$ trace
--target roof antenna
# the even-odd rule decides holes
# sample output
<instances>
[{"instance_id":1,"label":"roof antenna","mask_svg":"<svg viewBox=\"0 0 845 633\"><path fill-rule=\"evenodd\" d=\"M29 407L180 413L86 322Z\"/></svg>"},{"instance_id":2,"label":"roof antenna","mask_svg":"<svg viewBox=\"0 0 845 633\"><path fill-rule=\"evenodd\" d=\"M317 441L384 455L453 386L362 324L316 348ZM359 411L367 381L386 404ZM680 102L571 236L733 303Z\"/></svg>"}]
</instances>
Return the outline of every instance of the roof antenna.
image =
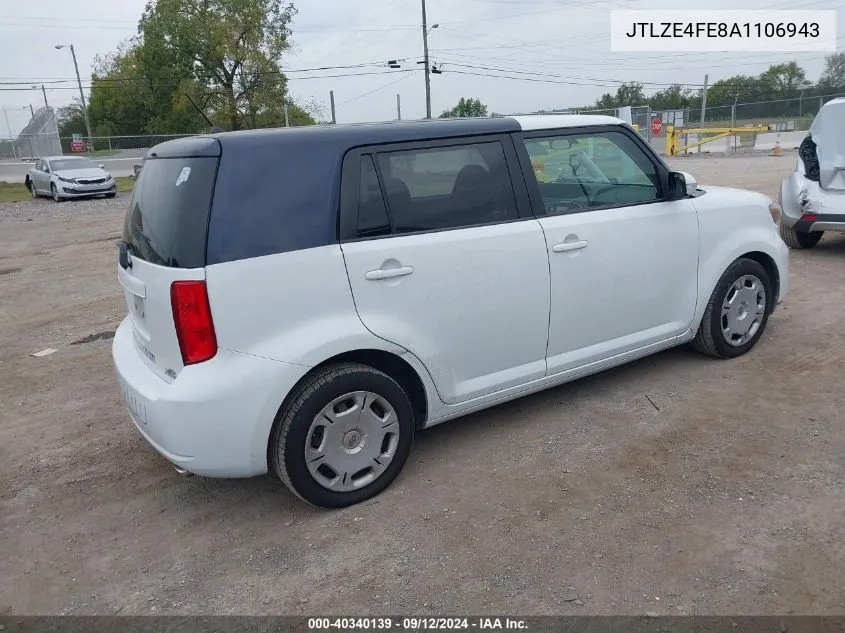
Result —
<instances>
[{"instance_id":1,"label":"roof antenna","mask_svg":"<svg viewBox=\"0 0 845 633\"><path fill-rule=\"evenodd\" d=\"M187 92L182 94L184 94L189 101L193 106L205 120L212 129L212 133L220 133L224 131L214 124L198 106Z\"/></svg>"}]
</instances>

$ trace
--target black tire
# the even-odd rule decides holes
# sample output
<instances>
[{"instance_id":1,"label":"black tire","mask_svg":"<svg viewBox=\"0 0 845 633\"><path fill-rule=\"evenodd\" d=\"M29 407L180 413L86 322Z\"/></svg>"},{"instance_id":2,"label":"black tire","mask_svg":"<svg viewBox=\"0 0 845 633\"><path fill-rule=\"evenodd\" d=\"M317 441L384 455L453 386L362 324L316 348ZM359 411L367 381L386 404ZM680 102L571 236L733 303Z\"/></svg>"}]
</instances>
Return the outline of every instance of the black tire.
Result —
<instances>
[{"instance_id":1,"label":"black tire","mask_svg":"<svg viewBox=\"0 0 845 633\"><path fill-rule=\"evenodd\" d=\"M62 198L59 196L58 191L54 183L52 184L51 185L51 193L52 199L56 202L61 202Z\"/></svg>"},{"instance_id":2,"label":"black tire","mask_svg":"<svg viewBox=\"0 0 845 633\"><path fill-rule=\"evenodd\" d=\"M782 239L790 248L799 249L805 249L814 247L820 240L823 235L822 231L810 232L798 232L794 227L790 227L780 224L780 234Z\"/></svg>"},{"instance_id":3,"label":"black tire","mask_svg":"<svg viewBox=\"0 0 845 633\"><path fill-rule=\"evenodd\" d=\"M739 258L731 264L719 280L704 311L704 315L697 334L691 345L696 351L709 356L723 359L739 357L752 349L764 332L775 300L773 284L764 267L754 260ZM722 335L721 320L721 307L732 285L744 275L754 275L761 281L766 293L766 305L761 324L754 335L744 344L737 346L729 344Z\"/></svg>"},{"instance_id":4,"label":"black tire","mask_svg":"<svg viewBox=\"0 0 845 633\"><path fill-rule=\"evenodd\" d=\"M379 494L394 480L406 462L412 446L415 429L414 413L409 398L400 385L387 374L362 364L354 363L344 363L330 366L316 372L297 387L277 414L270 440L269 455L272 469L285 485L301 499L316 506L327 508L340 508L356 504ZM370 391L386 399L396 412L399 425L399 440L393 459L381 475L369 484L359 489L345 492L332 491L319 484L308 470L305 458L305 446L312 422L322 409L333 400L349 392L362 390Z\"/></svg>"},{"instance_id":5,"label":"black tire","mask_svg":"<svg viewBox=\"0 0 845 633\"><path fill-rule=\"evenodd\" d=\"M116 196L116 192L106 193L105 196L107 198L113 198Z\"/></svg>"},{"instance_id":6,"label":"black tire","mask_svg":"<svg viewBox=\"0 0 845 633\"><path fill-rule=\"evenodd\" d=\"M27 187L30 191L31 195L33 199L36 199L40 197L36 190L35 186L31 180L29 180L26 184Z\"/></svg>"}]
</instances>

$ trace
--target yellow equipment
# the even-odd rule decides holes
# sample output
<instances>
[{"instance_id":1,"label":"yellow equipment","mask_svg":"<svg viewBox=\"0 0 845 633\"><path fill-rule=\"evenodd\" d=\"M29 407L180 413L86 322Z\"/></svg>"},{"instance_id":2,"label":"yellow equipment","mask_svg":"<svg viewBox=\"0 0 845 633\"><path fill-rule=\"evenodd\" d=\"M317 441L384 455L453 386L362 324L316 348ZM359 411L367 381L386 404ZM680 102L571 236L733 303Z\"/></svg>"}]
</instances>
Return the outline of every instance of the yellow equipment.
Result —
<instances>
[{"instance_id":1,"label":"yellow equipment","mask_svg":"<svg viewBox=\"0 0 845 633\"><path fill-rule=\"evenodd\" d=\"M674 156L690 148L699 146L712 141L733 135L769 132L768 126L745 127L739 128L679 128L669 125L667 128L665 140L666 144L666 156ZM682 146L680 144L680 136L690 134L698 134L702 135L707 134L707 137L694 143Z\"/></svg>"}]
</instances>

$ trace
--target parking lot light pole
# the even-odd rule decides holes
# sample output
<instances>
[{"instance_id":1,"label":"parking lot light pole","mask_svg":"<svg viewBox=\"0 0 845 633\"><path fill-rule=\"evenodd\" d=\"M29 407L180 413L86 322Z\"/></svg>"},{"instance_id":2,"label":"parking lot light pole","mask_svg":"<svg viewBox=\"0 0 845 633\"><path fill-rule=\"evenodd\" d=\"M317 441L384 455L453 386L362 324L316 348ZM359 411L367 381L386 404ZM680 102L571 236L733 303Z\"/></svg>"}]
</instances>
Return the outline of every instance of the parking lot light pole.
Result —
<instances>
[{"instance_id":1,"label":"parking lot light pole","mask_svg":"<svg viewBox=\"0 0 845 633\"><path fill-rule=\"evenodd\" d=\"M58 44L54 47L58 50L65 48L70 48L75 69L80 95L89 142L93 147L93 136L91 130L87 107L76 57L74 48L72 44Z\"/></svg>"}]
</instances>

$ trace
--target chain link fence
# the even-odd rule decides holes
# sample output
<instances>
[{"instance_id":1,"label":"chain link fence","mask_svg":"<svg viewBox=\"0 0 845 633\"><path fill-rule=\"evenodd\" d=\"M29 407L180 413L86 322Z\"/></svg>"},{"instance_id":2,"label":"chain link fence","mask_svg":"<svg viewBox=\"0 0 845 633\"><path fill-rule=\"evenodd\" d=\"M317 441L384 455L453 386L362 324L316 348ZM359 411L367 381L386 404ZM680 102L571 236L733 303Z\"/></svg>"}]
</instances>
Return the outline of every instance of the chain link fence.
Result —
<instances>
[{"instance_id":1,"label":"chain link fence","mask_svg":"<svg viewBox=\"0 0 845 633\"><path fill-rule=\"evenodd\" d=\"M825 102L842 95L831 94L820 97L805 98L801 96L784 100L712 106L707 106L703 118L701 108L655 109L646 104L631 105L631 121L642 137L661 153L665 150L665 133L669 125L679 128L726 128L767 126L770 130L787 132L808 130L817 112ZM40 108L17 138L0 140L0 159L30 160L41 156L74 153L72 145L86 147L70 137L59 137L53 108ZM163 141L197 135L189 133L177 134L100 136L82 140L88 144L88 155L121 158L142 158L148 149ZM619 117L620 109L569 108L521 114L592 114ZM729 148L737 150L755 143L756 133L733 136ZM652 126L657 119L660 126ZM502 113L492 116L509 116Z\"/></svg>"}]
</instances>

